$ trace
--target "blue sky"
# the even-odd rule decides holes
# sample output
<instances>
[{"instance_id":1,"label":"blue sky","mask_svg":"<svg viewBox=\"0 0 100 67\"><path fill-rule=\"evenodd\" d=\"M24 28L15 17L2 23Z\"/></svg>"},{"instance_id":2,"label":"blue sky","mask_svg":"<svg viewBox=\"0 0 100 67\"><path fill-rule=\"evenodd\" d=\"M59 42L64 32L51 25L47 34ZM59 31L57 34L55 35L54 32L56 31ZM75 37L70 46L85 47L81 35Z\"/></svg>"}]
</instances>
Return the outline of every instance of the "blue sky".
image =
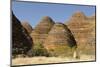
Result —
<instances>
[{"instance_id":1,"label":"blue sky","mask_svg":"<svg viewBox=\"0 0 100 67\"><path fill-rule=\"evenodd\" d=\"M94 14L95 12L95 6L86 6L78 5L64 4L59 4L47 3L43 3L31 2L27 2L13 1L12 4L12 10L16 17L21 21L28 21L32 27L36 27L34 26L37 25L43 16L48 16L52 18L55 22L63 22L68 21L68 20L72 15L74 13L77 11L79 11L83 12L86 16L90 16Z\"/></svg>"}]
</instances>

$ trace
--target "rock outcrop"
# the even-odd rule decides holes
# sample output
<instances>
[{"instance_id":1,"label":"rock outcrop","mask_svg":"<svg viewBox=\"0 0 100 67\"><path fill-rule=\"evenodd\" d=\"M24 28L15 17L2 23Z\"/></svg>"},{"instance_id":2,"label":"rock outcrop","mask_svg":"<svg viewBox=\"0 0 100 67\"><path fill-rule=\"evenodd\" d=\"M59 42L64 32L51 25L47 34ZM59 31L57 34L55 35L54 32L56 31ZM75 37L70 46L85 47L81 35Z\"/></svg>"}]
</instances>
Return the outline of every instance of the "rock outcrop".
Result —
<instances>
[{"instance_id":1,"label":"rock outcrop","mask_svg":"<svg viewBox=\"0 0 100 67\"><path fill-rule=\"evenodd\" d=\"M43 17L39 24L35 27L31 34L31 36L33 39L33 41L35 44L40 43L42 44L47 36L49 31L50 31L52 27L54 24L54 22L50 17L46 16L44 17Z\"/></svg>"},{"instance_id":2,"label":"rock outcrop","mask_svg":"<svg viewBox=\"0 0 100 67\"><path fill-rule=\"evenodd\" d=\"M22 25L20 22L14 15L13 13L12 16L12 48L13 52L12 50L13 55L18 54L29 54L31 56L42 56L40 55L45 56L43 55L51 56L49 55L54 56L72 56L74 52L74 55L78 54L78 51L82 51L84 54L84 52L88 54L95 54L95 38L96 40L95 31L95 15L94 15L90 17L85 16L85 14L81 12L75 12L77 13L73 14L69 21L68 20L65 24L57 22L56 24L51 18L47 16L43 17L36 27L35 27L33 31L32 27L26 22L22 22ZM76 51L77 46L78 48ZM34 48L33 46L34 44Z\"/></svg>"},{"instance_id":3,"label":"rock outcrop","mask_svg":"<svg viewBox=\"0 0 100 67\"><path fill-rule=\"evenodd\" d=\"M16 18L14 14L12 12L12 55L25 54L32 48L33 44L32 38L30 37L26 29L21 25L20 21Z\"/></svg>"},{"instance_id":4,"label":"rock outcrop","mask_svg":"<svg viewBox=\"0 0 100 67\"><path fill-rule=\"evenodd\" d=\"M95 50L95 16L88 17L83 14L85 13L80 12L76 12L76 13L72 15L71 19L67 22L65 23L71 31L72 32L74 36L76 41L79 48L79 49L84 50L86 49L84 48L89 49L91 48L91 50ZM96 52L91 52L94 53ZM87 51L89 51L88 49Z\"/></svg>"},{"instance_id":5,"label":"rock outcrop","mask_svg":"<svg viewBox=\"0 0 100 67\"><path fill-rule=\"evenodd\" d=\"M44 46L51 54L56 56L69 55L68 53L71 53L71 49L74 47L77 47L76 41L75 41L74 37L71 32L67 27L67 26L62 23L58 23L54 24L54 25L48 34L48 36L45 41L43 45L44 45Z\"/></svg>"},{"instance_id":6,"label":"rock outcrop","mask_svg":"<svg viewBox=\"0 0 100 67\"><path fill-rule=\"evenodd\" d=\"M32 29L31 25L27 22L23 22L21 23L24 28L26 29L29 34L31 33L33 29Z\"/></svg>"}]
</instances>

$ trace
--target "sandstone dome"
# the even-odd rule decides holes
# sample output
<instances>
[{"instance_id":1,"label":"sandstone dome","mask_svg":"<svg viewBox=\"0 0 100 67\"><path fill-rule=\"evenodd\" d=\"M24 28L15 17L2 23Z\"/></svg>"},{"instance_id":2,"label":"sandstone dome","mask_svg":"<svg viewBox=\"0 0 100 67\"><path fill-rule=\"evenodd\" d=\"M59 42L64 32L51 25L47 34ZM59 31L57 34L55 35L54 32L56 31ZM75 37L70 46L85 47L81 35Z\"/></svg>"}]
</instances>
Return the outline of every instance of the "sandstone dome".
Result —
<instances>
[{"instance_id":1,"label":"sandstone dome","mask_svg":"<svg viewBox=\"0 0 100 67\"><path fill-rule=\"evenodd\" d=\"M32 29L31 25L27 22L23 22L20 24L22 24L25 29L26 29L29 34L31 33L33 29Z\"/></svg>"},{"instance_id":2,"label":"sandstone dome","mask_svg":"<svg viewBox=\"0 0 100 67\"><path fill-rule=\"evenodd\" d=\"M69 48L70 49L77 46L76 42L74 38L74 37L71 32L68 28L67 26L62 23L57 22L57 23L54 24L54 25L48 34L48 36L45 41L44 44L43 44L46 49L52 54L54 53L55 54L56 52L57 55L64 54L65 54L69 52Z\"/></svg>"},{"instance_id":3,"label":"sandstone dome","mask_svg":"<svg viewBox=\"0 0 100 67\"><path fill-rule=\"evenodd\" d=\"M41 19L41 20L34 29L31 34L32 39L33 37L34 43L43 43L48 34L48 33L51 29L52 27L55 23L50 17L46 16Z\"/></svg>"},{"instance_id":4,"label":"sandstone dome","mask_svg":"<svg viewBox=\"0 0 100 67\"><path fill-rule=\"evenodd\" d=\"M96 22L96 18L95 14L91 16L84 16L82 13L76 13L80 15L80 18L76 18L76 20L74 20L75 17L72 16L71 18L72 18L74 19L69 19L69 20L70 21L66 22L65 23L71 31L73 34L77 43L79 49L83 51L85 50L89 51L87 50L91 51L91 52L90 52L87 54L94 53L95 53L95 33L96 33L95 30L95 22L96 24L95 20ZM82 18L84 19L79 19ZM94 49L94 52L92 52L93 51ZM73 15L75 15L74 13ZM84 18L85 17L85 20Z\"/></svg>"},{"instance_id":5,"label":"sandstone dome","mask_svg":"<svg viewBox=\"0 0 100 67\"><path fill-rule=\"evenodd\" d=\"M54 24L54 22L50 17L46 16L45 15L34 29L34 31L41 34L45 34L49 32L51 28Z\"/></svg>"},{"instance_id":6,"label":"sandstone dome","mask_svg":"<svg viewBox=\"0 0 100 67\"><path fill-rule=\"evenodd\" d=\"M25 54L33 47L33 43L32 39L26 30L21 24L21 23L12 12L12 55L23 54L21 53Z\"/></svg>"},{"instance_id":7,"label":"sandstone dome","mask_svg":"<svg viewBox=\"0 0 100 67\"><path fill-rule=\"evenodd\" d=\"M84 13L80 11L75 12L72 16L74 18L85 19L85 17L86 17Z\"/></svg>"}]
</instances>

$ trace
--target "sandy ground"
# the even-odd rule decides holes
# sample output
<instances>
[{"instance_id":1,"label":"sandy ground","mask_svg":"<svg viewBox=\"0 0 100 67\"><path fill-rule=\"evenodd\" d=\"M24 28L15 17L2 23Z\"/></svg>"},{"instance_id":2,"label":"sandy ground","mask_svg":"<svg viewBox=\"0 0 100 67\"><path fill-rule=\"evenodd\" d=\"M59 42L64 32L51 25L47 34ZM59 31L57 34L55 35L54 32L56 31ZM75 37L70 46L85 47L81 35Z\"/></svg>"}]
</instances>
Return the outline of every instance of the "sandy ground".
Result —
<instances>
[{"instance_id":1,"label":"sandy ground","mask_svg":"<svg viewBox=\"0 0 100 67\"><path fill-rule=\"evenodd\" d=\"M80 59L74 59L67 57L33 57L29 58L29 57L24 58L20 58L12 59L12 65L21 65L34 64L41 64L50 63L54 63L67 62L71 62L84 61L94 61L95 60L95 56L93 55L81 55Z\"/></svg>"}]
</instances>

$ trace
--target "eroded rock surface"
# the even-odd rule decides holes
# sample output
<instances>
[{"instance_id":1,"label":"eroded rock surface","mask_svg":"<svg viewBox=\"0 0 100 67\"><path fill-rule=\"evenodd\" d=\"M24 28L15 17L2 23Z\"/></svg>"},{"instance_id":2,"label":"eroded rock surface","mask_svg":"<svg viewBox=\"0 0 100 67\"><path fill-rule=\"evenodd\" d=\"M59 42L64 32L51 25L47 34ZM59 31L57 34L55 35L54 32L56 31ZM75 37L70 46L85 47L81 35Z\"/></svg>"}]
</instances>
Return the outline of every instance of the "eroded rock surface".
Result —
<instances>
[{"instance_id":1,"label":"eroded rock surface","mask_svg":"<svg viewBox=\"0 0 100 67\"><path fill-rule=\"evenodd\" d=\"M29 51L32 47L33 43L32 39L25 28L21 25L21 23L12 12L12 53L13 55L22 54L26 54L28 50Z\"/></svg>"}]
</instances>

